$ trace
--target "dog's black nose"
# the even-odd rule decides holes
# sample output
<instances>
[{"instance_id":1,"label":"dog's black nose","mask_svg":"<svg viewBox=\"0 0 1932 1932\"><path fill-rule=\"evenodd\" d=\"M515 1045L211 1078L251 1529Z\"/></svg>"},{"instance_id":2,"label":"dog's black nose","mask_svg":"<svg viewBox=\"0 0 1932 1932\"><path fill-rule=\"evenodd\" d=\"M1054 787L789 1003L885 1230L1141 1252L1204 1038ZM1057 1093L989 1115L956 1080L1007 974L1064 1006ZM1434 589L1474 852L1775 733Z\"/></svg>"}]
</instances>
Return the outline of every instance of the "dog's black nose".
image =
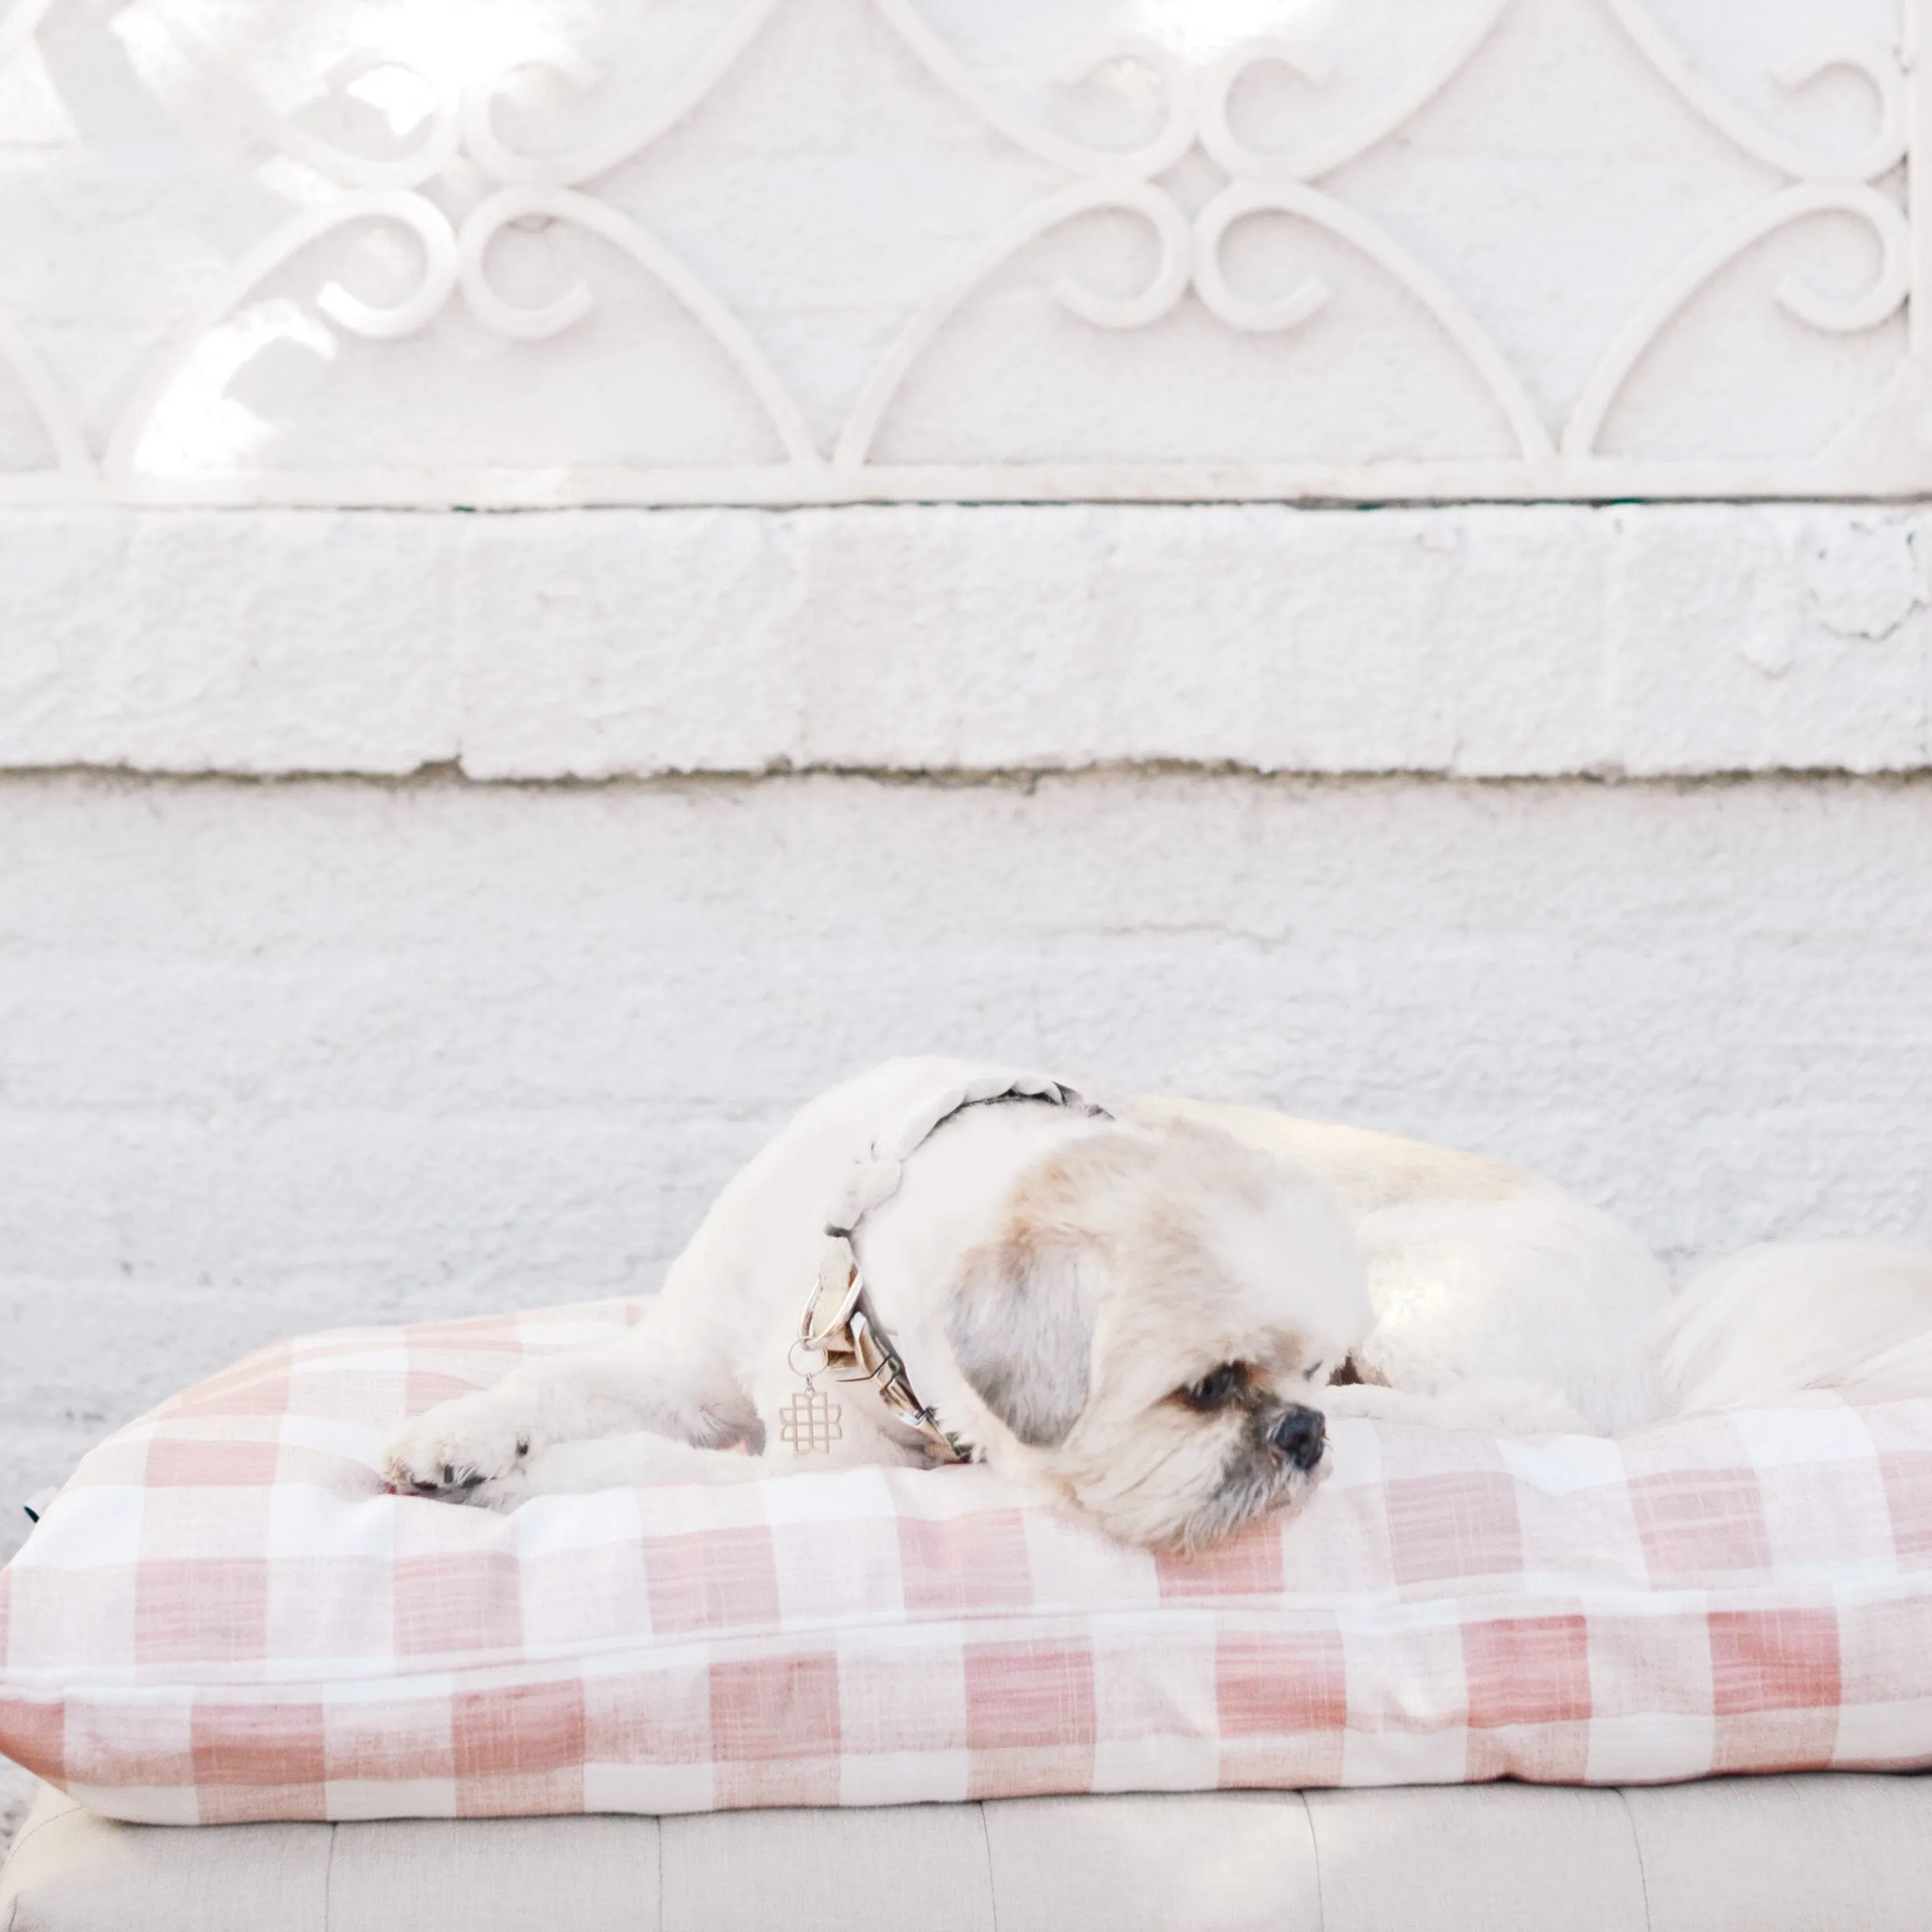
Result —
<instances>
[{"instance_id":1,"label":"dog's black nose","mask_svg":"<svg viewBox=\"0 0 1932 1932\"><path fill-rule=\"evenodd\" d=\"M1324 1421L1320 1412L1305 1406L1292 1406L1286 1409L1270 1432L1271 1444L1297 1467L1305 1471L1312 1469L1320 1458L1324 1446Z\"/></svg>"}]
</instances>

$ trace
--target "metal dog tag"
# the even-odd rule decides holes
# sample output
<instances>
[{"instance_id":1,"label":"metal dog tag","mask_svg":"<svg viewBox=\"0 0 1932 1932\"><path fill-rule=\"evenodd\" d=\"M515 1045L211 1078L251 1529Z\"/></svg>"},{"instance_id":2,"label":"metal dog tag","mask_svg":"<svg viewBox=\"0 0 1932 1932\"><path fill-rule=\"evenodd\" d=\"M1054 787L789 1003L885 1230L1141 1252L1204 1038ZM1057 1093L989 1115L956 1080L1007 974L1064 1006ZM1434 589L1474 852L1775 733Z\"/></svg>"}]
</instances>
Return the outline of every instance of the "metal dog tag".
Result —
<instances>
[{"instance_id":1,"label":"metal dog tag","mask_svg":"<svg viewBox=\"0 0 1932 1932\"><path fill-rule=\"evenodd\" d=\"M833 1443L842 1438L841 1407L825 1393L816 1389L810 1377L801 1388L780 1410L780 1438L790 1447L794 1455L829 1454Z\"/></svg>"}]
</instances>

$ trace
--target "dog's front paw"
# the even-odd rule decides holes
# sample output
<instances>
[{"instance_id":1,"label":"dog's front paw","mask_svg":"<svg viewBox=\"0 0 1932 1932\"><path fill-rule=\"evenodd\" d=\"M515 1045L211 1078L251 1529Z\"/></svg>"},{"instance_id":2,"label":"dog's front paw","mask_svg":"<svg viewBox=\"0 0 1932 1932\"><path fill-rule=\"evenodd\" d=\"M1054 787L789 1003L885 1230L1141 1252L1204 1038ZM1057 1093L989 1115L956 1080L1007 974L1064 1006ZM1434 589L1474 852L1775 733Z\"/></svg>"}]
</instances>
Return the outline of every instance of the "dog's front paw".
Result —
<instances>
[{"instance_id":1,"label":"dog's front paw","mask_svg":"<svg viewBox=\"0 0 1932 1932\"><path fill-rule=\"evenodd\" d=\"M500 1509L514 1507L498 1488L516 1477L530 1449L530 1435L506 1407L486 1394L457 1398L406 1422L393 1432L381 1451L380 1470L387 1482L398 1492L455 1502L474 1501Z\"/></svg>"},{"instance_id":2,"label":"dog's front paw","mask_svg":"<svg viewBox=\"0 0 1932 1932\"><path fill-rule=\"evenodd\" d=\"M481 1481L454 1499L473 1507L507 1515L518 1507L534 1492L529 1473L530 1460L527 1457L511 1470L498 1477Z\"/></svg>"}]
</instances>

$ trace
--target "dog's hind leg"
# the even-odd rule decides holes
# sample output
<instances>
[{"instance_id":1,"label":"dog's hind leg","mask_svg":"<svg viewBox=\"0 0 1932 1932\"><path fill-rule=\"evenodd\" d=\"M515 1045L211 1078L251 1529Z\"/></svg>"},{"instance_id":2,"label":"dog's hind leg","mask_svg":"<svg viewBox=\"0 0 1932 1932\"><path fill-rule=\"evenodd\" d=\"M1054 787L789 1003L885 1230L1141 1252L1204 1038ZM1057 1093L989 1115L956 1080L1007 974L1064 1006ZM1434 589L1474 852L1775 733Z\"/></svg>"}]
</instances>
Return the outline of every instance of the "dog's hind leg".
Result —
<instances>
[{"instance_id":1,"label":"dog's hind leg","mask_svg":"<svg viewBox=\"0 0 1932 1932\"><path fill-rule=\"evenodd\" d=\"M1694 1275L1652 1332L1674 1413L1692 1413L1770 1400L1804 1389L1840 1387L1899 1395L1932 1394L1932 1256L1890 1244L1845 1241L1751 1247Z\"/></svg>"}]
</instances>

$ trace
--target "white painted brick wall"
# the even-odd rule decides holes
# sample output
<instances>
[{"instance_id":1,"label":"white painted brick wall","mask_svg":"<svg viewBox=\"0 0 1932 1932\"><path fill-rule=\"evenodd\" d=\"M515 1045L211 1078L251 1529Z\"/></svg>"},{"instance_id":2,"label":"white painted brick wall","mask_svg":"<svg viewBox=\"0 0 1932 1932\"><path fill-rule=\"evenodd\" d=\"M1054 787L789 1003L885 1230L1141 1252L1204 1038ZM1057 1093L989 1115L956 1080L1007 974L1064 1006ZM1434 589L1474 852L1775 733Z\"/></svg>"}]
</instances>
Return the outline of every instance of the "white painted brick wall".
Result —
<instances>
[{"instance_id":1,"label":"white painted brick wall","mask_svg":"<svg viewBox=\"0 0 1932 1932\"><path fill-rule=\"evenodd\" d=\"M946 1046L1402 1129L1531 1162L1616 1209L1673 1252L1763 1234L1861 1231L1931 1238L1932 787L1923 781L1479 784L1410 779L1272 780L1175 772L942 784L826 775L536 787L48 777L0 781L0 1189L6 1494L55 1478L104 1427L248 1347L304 1326L526 1303L651 1285L728 1172L803 1097L886 1052Z\"/></svg>"}]
</instances>

